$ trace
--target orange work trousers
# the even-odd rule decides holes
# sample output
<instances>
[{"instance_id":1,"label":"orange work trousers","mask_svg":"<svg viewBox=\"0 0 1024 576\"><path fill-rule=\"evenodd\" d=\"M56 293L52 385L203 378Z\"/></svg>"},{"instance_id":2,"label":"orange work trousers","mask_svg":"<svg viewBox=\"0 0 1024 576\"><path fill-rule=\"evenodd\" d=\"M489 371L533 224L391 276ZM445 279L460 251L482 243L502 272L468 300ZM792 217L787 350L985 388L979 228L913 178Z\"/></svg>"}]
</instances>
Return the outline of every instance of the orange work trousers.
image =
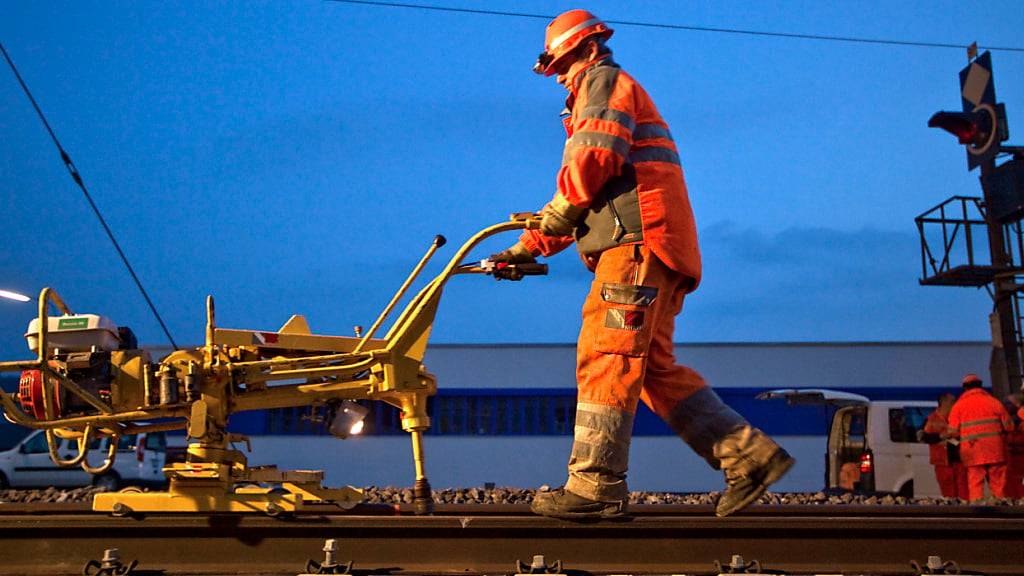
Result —
<instances>
[{"instance_id":1,"label":"orange work trousers","mask_svg":"<svg viewBox=\"0 0 1024 576\"><path fill-rule=\"evenodd\" d=\"M987 478L992 496L1003 499L1006 495L1005 490L1007 475L1007 463L997 463L973 466L967 466L968 486L969 501L983 500L984 496L984 487Z\"/></svg>"},{"instance_id":2,"label":"orange work trousers","mask_svg":"<svg viewBox=\"0 0 1024 576\"><path fill-rule=\"evenodd\" d=\"M577 373L578 397L573 449L569 462L569 476L565 488L571 492L592 500L621 501L629 496L625 481L634 414L641 399L659 416L668 421L674 408L683 400L708 387L696 371L675 363L673 348L674 317L679 313L692 280L670 269L644 245L626 245L608 249L596 257L592 288L584 304L582 324L577 351ZM718 428L732 429L743 421L708 391L701 415L705 420L714 420ZM712 460L710 443L718 438L715 427L705 422L692 422L709 442L698 452Z\"/></svg>"},{"instance_id":3,"label":"orange work trousers","mask_svg":"<svg viewBox=\"0 0 1024 576\"><path fill-rule=\"evenodd\" d=\"M673 408L682 400L707 386L700 374L688 367L676 364L673 347L675 317L681 312L685 295L693 280L667 267L645 246L637 244L614 247L601 253L595 269L595 277L583 308L583 321L577 348L578 401L609 406L633 414L640 398L659 416L667 420Z\"/></svg>"},{"instance_id":4,"label":"orange work trousers","mask_svg":"<svg viewBox=\"0 0 1024 576\"><path fill-rule=\"evenodd\" d=\"M964 466L960 463L948 464L934 464L935 474L942 496L949 498L958 498L967 500L969 492L968 488L967 473Z\"/></svg>"}]
</instances>

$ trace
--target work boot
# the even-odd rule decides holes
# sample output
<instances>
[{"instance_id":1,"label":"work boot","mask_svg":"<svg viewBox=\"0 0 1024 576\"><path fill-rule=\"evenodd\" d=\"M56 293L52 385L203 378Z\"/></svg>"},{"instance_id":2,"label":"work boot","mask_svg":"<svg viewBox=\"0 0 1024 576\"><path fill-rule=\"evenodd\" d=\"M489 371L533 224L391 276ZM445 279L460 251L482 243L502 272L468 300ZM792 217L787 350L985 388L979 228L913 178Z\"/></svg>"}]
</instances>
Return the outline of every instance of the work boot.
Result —
<instances>
[{"instance_id":1,"label":"work boot","mask_svg":"<svg viewBox=\"0 0 1024 576\"><path fill-rule=\"evenodd\" d=\"M714 447L714 454L725 472L726 488L719 501L716 510L717 516L725 516L735 513L758 499L766 490L768 486L777 481L791 468L795 461L790 455L764 433L748 424L744 424L735 428L719 440Z\"/></svg>"},{"instance_id":2,"label":"work boot","mask_svg":"<svg viewBox=\"0 0 1024 576\"><path fill-rule=\"evenodd\" d=\"M606 502L593 500L574 494L563 488L548 492L537 492L531 504L531 510L536 514L556 518L581 520L579 519L604 519L619 518L626 515L627 505L626 500Z\"/></svg>"},{"instance_id":3,"label":"work boot","mask_svg":"<svg viewBox=\"0 0 1024 576\"><path fill-rule=\"evenodd\" d=\"M795 463L794 459L783 449L779 447L766 463L744 475L732 475L726 470L726 488L719 500L716 509L716 515L722 517L730 515L741 510L754 502L764 494L769 486L782 478Z\"/></svg>"}]
</instances>

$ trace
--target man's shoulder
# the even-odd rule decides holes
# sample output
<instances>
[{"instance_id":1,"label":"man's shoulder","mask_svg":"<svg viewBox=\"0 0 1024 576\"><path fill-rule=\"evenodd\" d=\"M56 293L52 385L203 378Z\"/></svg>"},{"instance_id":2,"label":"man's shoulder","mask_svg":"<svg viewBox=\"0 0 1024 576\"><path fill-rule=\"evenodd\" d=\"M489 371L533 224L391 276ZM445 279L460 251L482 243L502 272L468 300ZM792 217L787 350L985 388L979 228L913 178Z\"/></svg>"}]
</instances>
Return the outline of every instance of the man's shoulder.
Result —
<instances>
[{"instance_id":1,"label":"man's shoulder","mask_svg":"<svg viewBox=\"0 0 1024 576\"><path fill-rule=\"evenodd\" d=\"M625 74L617 64L611 63L597 63L584 72L584 81L587 85L602 82L610 82L614 81L621 76Z\"/></svg>"},{"instance_id":2,"label":"man's shoulder","mask_svg":"<svg viewBox=\"0 0 1024 576\"><path fill-rule=\"evenodd\" d=\"M618 82L621 72L617 65L603 64L599 64L590 67L585 73L582 81L585 100L589 105L595 102L606 102L611 96Z\"/></svg>"}]
</instances>

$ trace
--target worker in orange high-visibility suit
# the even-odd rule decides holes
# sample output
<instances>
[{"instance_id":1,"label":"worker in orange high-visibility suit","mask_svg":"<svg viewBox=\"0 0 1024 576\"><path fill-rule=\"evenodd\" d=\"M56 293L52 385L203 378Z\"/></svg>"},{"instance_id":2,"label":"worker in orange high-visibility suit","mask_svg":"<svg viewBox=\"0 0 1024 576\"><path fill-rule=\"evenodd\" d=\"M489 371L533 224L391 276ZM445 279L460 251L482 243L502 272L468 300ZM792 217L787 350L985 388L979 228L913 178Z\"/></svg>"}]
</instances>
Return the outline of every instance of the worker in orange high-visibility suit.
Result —
<instances>
[{"instance_id":1,"label":"worker in orange high-visibility suit","mask_svg":"<svg viewBox=\"0 0 1024 576\"><path fill-rule=\"evenodd\" d=\"M563 489L538 493L531 506L537 514L566 518L611 517L625 514L628 495L626 476L634 414L641 399L712 466L724 469L727 485L715 511L722 516L738 511L755 500L793 465L793 458L719 399L695 370L676 364L673 349L674 317L681 311L685 296L696 288L702 273L696 229L677 150L669 129L645 90L613 61L605 42L613 32L603 21L587 11L573 10L556 17L546 29L545 48L534 69L547 76L553 75L569 91L564 119L567 136L555 195L542 211L541 229L525 232L514 246L491 258L507 262L530 262L538 255L551 256L575 242L586 265L595 275L583 308L577 355L578 400L568 481Z\"/></svg>"},{"instance_id":2,"label":"worker in orange high-visibility suit","mask_svg":"<svg viewBox=\"0 0 1024 576\"><path fill-rule=\"evenodd\" d=\"M966 471L960 459L958 447L949 440L949 428L948 417L957 397L951 393L944 393L939 396L937 409L927 417L923 430L929 442L930 462L934 467L936 479L943 497L968 499L968 487Z\"/></svg>"},{"instance_id":3,"label":"worker in orange high-visibility suit","mask_svg":"<svg viewBox=\"0 0 1024 576\"><path fill-rule=\"evenodd\" d=\"M1006 462L1006 435L1013 427L1012 420L1000 401L996 399L983 389L981 380L976 374L967 374L962 381L964 391L951 410L949 417L950 430L945 435L959 439L960 455L968 474L968 500L975 501L983 499L986 479L992 495L998 498L1005 497L1007 467Z\"/></svg>"}]
</instances>

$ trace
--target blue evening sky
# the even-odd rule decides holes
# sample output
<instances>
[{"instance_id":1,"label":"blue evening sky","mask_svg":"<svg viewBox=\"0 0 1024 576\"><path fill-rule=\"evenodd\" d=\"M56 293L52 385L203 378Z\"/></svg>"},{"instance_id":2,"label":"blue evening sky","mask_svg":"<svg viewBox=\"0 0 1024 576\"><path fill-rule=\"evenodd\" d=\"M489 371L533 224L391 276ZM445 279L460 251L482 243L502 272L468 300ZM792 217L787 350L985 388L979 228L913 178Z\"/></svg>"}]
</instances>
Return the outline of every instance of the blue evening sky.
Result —
<instances>
[{"instance_id":1,"label":"blue evening sky","mask_svg":"<svg viewBox=\"0 0 1024 576\"><path fill-rule=\"evenodd\" d=\"M514 211L537 210L551 196L564 137L560 121L563 88L529 70L542 44L543 20L294 0L268 2L5 2L0 7L0 38L48 116L180 344L202 341L205 294L217 297L219 323L224 327L276 329L293 313L304 313L317 333L350 334L353 324L369 325L438 232L451 241L427 271L433 274L464 238ZM950 196L980 194L976 173L967 173L963 149L948 135L925 127L933 111L960 108L957 73L966 63L964 50L824 42L618 26L611 43L618 61L648 89L676 136L700 230L705 264L704 285L688 299L675 336L680 341L964 340L988 338L988 295L973 289L919 287L920 255L913 217ZM143 343L162 344L163 336L5 64L0 73L0 287L35 295L42 286L55 286L76 311L101 313L134 328ZM584 5L606 19L999 46L1023 46L1024 12L1018 2L594 2ZM551 259L550 277L498 283L482 277L457 277L449 286L434 328L434 342L563 342L575 340L589 275L571 250ZM1024 129L1024 53L993 52L997 93L1007 107L1012 135ZM0 358L27 356L22 336L35 307L0 299ZM578 3L443 0L449 6L555 14ZM482 247L480 257L515 241L511 233Z\"/></svg>"}]
</instances>

